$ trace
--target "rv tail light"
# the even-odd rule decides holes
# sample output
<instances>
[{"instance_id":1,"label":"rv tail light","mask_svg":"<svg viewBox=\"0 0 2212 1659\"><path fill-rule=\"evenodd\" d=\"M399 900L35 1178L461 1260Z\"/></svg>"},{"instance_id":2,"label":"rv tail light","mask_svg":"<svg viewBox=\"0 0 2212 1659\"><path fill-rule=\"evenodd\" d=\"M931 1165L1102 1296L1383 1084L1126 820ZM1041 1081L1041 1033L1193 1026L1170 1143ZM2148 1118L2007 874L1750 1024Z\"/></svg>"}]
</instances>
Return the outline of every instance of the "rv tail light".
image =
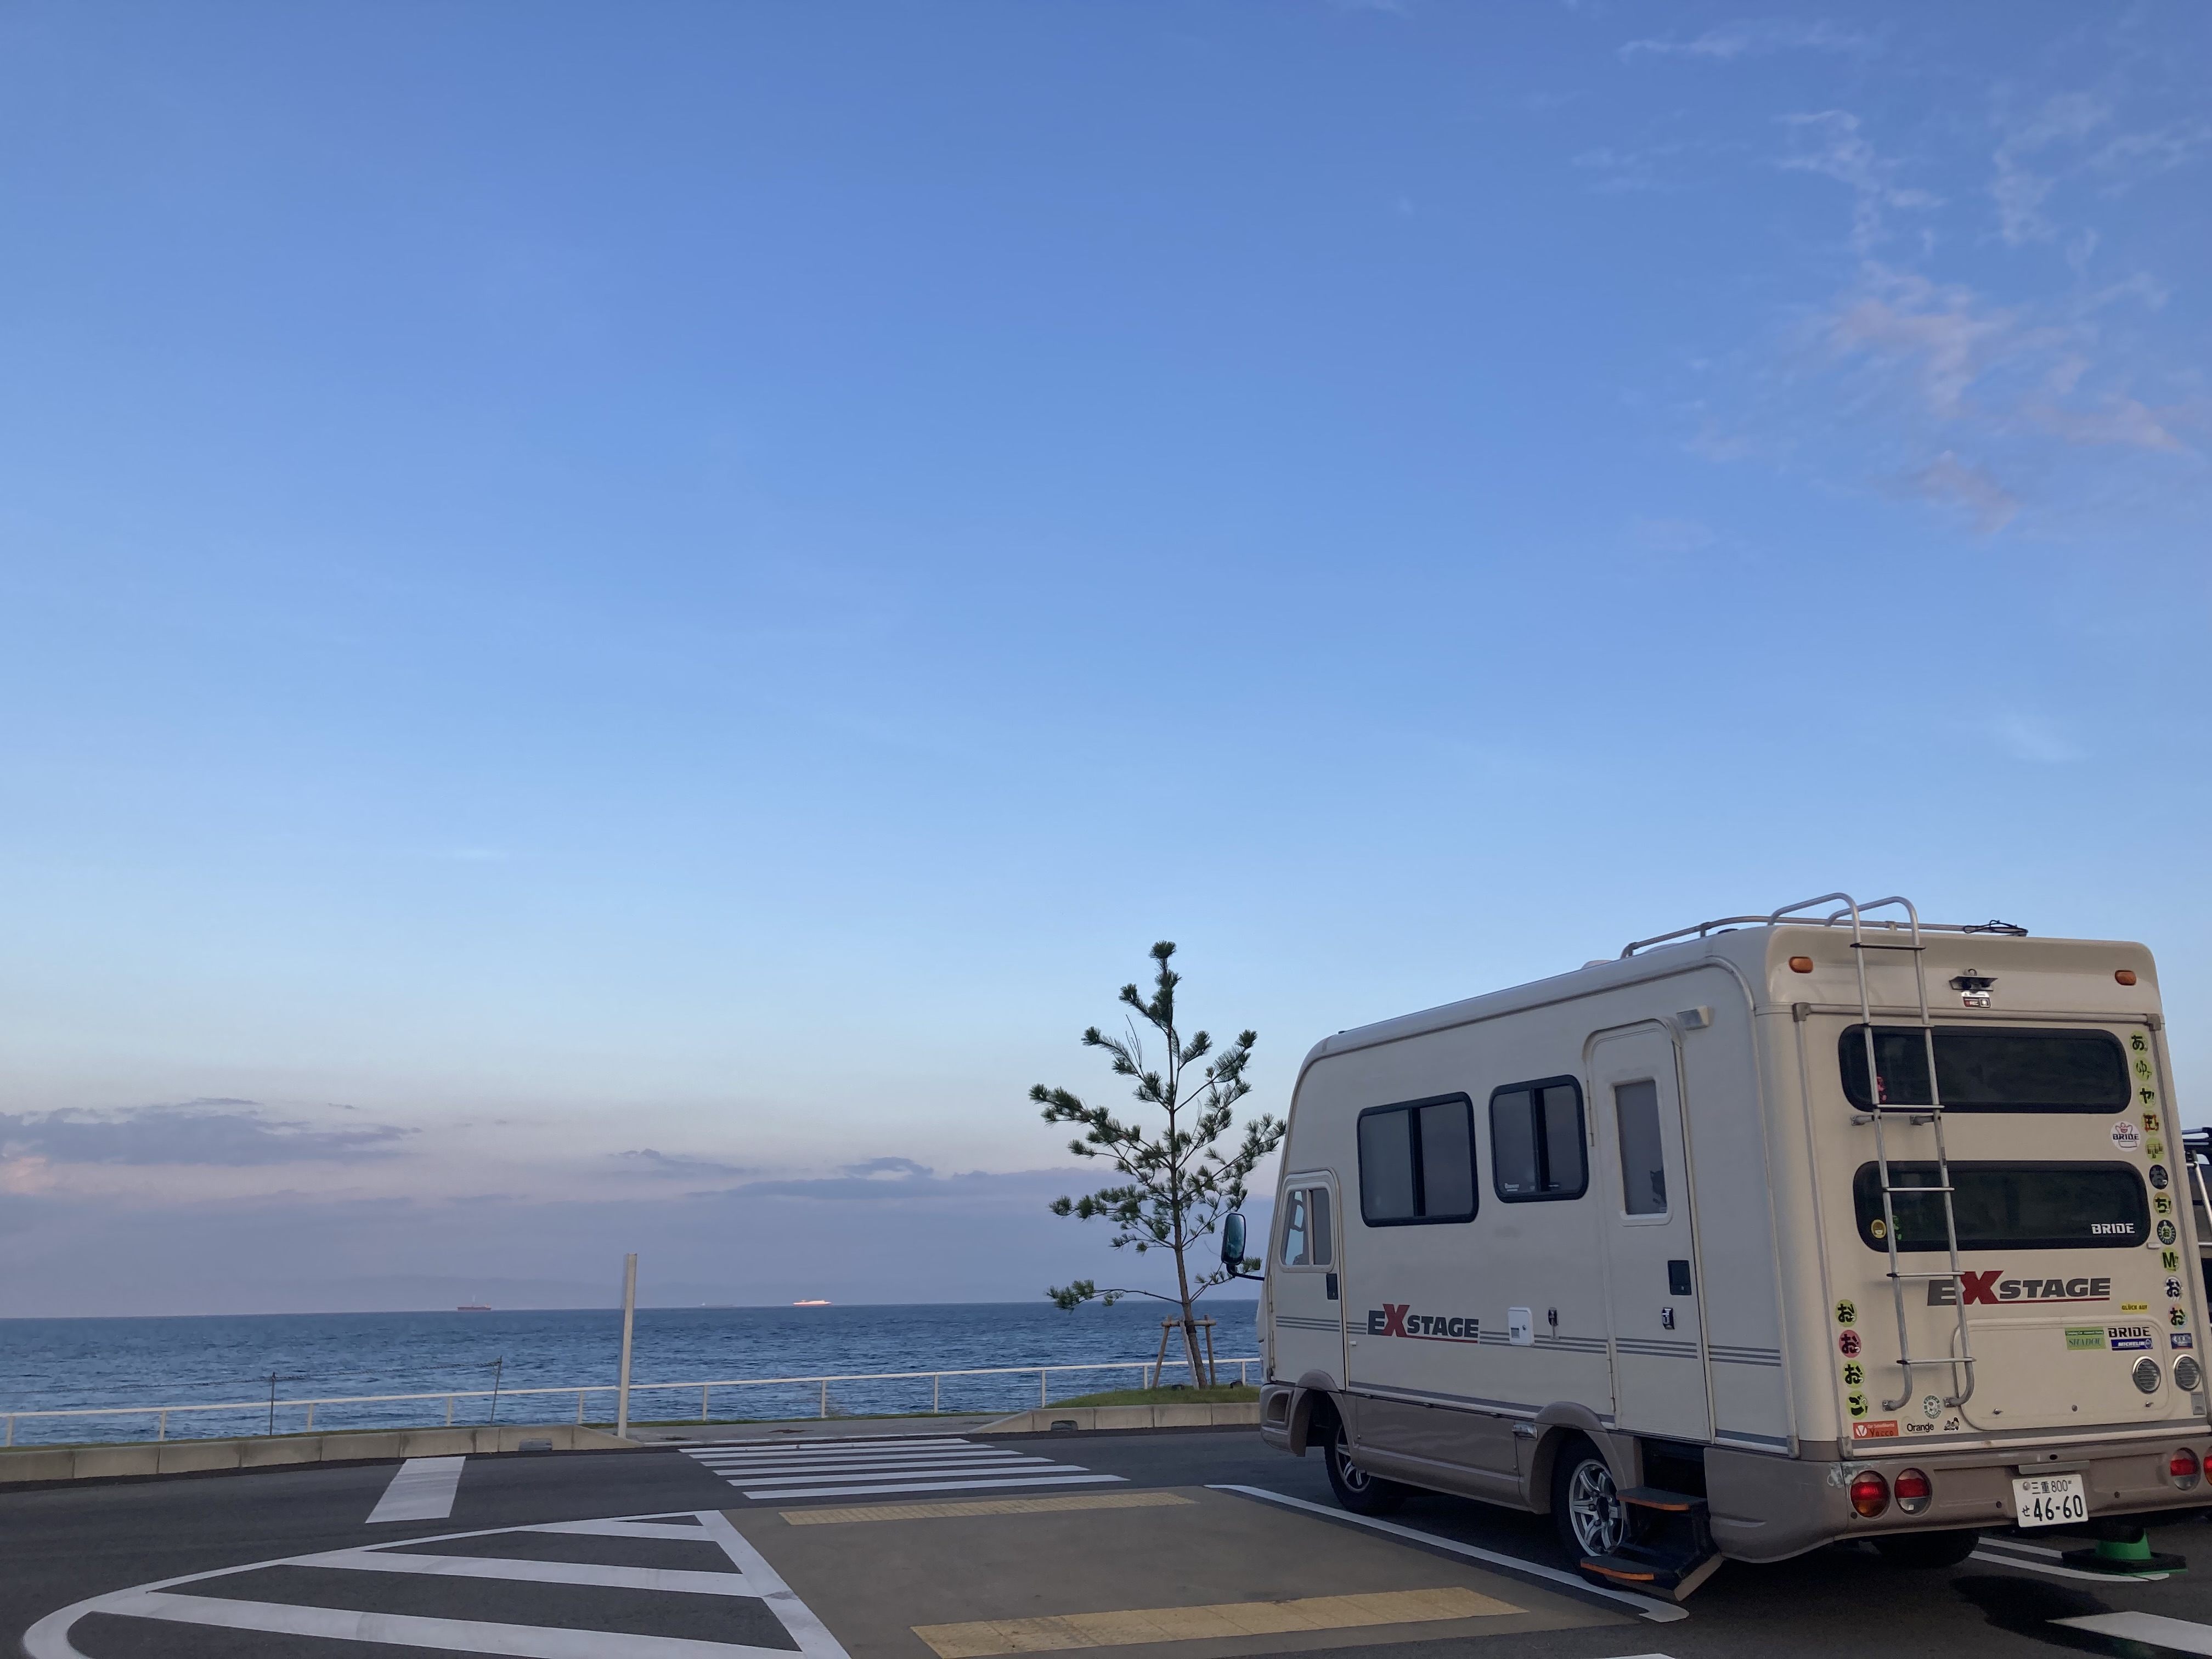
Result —
<instances>
[{"instance_id":1,"label":"rv tail light","mask_svg":"<svg viewBox=\"0 0 2212 1659\"><path fill-rule=\"evenodd\" d=\"M2174 1486L2181 1490L2188 1490L2197 1486L2202 1474L2202 1466L2199 1459L2193 1450L2184 1448L2175 1451L2169 1459L2169 1477Z\"/></svg>"},{"instance_id":2,"label":"rv tail light","mask_svg":"<svg viewBox=\"0 0 2212 1659\"><path fill-rule=\"evenodd\" d=\"M2133 969L2122 969L2115 971L2114 976L2116 982L2124 987L2131 987L2137 983L2137 975Z\"/></svg>"},{"instance_id":3,"label":"rv tail light","mask_svg":"<svg viewBox=\"0 0 2212 1659\"><path fill-rule=\"evenodd\" d=\"M1878 1517L1887 1510L1889 1500L1888 1483L1880 1473L1864 1469L1852 1480L1849 1490L1852 1507L1860 1516L1869 1519Z\"/></svg>"},{"instance_id":4,"label":"rv tail light","mask_svg":"<svg viewBox=\"0 0 2212 1659\"><path fill-rule=\"evenodd\" d=\"M1899 1510L1909 1515L1919 1515L1929 1508L1932 1500L1932 1486L1928 1474L1916 1468L1899 1471L1893 1482L1893 1492Z\"/></svg>"},{"instance_id":5,"label":"rv tail light","mask_svg":"<svg viewBox=\"0 0 2212 1659\"><path fill-rule=\"evenodd\" d=\"M1794 956L1789 959L1789 966L1792 971L1800 974L1810 974L1814 969L1814 963L1811 957L1803 956Z\"/></svg>"}]
</instances>

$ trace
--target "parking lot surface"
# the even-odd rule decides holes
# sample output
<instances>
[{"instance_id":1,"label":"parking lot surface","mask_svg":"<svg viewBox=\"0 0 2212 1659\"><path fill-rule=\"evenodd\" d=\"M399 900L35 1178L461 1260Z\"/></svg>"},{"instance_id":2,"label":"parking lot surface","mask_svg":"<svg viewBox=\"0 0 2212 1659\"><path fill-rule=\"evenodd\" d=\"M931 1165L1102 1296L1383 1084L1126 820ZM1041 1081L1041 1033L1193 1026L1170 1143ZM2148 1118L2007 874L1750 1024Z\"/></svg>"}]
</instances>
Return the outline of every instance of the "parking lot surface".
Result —
<instances>
[{"instance_id":1,"label":"parking lot surface","mask_svg":"<svg viewBox=\"0 0 2212 1659\"><path fill-rule=\"evenodd\" d=\"M2142 1658L2211 1651L2212 1529L2196 1519L2154 1534L2157 1549L2197 1558L2198 1573L2112 1581L2071 1573L2057 1557L2075 1538L1997 1534L1960 1568L1911 1571L1848 1546L1764 1568L1729 1564L1681 1608L1602 1591L1562 1571L1547 1521L1440 1496L1415 1498L1386 1522L1361 1522L1334 1509L1318 1462L1269 1453L1249 1430L987 1438L974 1432L845 1433L808 1432L629 1452L518 1455L63 1486L0 1494L0 1640L37 1659L258 1659L486 1653L556 1659L988 1659L1005 1654L1109 1650L1128 1659L1221 1659L1270 1653L1556 1656L1574 1659L1881 1651L1954 1656L2055 1649Z\"/></svg>"}]
</instances>

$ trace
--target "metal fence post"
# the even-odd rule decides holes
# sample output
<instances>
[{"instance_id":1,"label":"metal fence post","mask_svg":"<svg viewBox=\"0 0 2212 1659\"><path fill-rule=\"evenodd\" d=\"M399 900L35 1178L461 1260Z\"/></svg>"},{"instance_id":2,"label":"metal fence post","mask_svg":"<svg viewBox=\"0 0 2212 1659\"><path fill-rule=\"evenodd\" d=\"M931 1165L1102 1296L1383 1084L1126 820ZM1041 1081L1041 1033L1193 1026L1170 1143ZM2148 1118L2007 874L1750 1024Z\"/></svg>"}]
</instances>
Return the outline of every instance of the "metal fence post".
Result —
<instances>
[{"instance_id":1,"label":"metal fence post","mask_svg":"<svg viewBox=\"0 0 2212 1659\"><path fill-rule=\"evenodd\" d=\"M449 1394L447 1397L446 1425L449 1427L453 1425L455 1410L455 1395Z\"/></svg>"},{"instance_id":2,"label":"metal fence post","mask_svg":"<svg viewBox=\"0 0 2212 1659\"><path fill-rule=\"evenodd\" d=\"M305 1429L310 1432L313 1429L315 1406L317 1402L308 1401L307 1407Z\"/></svg>"},{"instance_id":3,"label":"metal fence post","mask_svg":"<svg viewBox=\"0 0 2212 1659\"><path fill-rule=\"evenodd\" d=\"M700 1419L703 1426L709 1419L709 1401L710 1385L702 1385Z\"/></svg>"},{"instance_id":4,"label":"metal fence post","mask_svg":"<svg viewBox=\"0 0 2212 1659\"><path fill-rule=\"evenodd\" d=\"M157 1423L157 1441L166 1442L166 1425L168 1412L165 1409L159 1413ZM10 1443L12 1443L12 1432L13 1420L11 1417L10 1421Z\"/></svg>"},{"instance_id":5,"label":"metal fence post","mask_svg":"<svg viewBox=\"0 0 2212 1659\"><path fill-rule=\"evenodd\" d=\"M1040 1367L1040 1390L1039 1405L1042 1409L1047 1403L1047 1393L1048 1372L1045 1368Z\"/></svg>"},{"instance_id":6,"label":"metal fence post","mask_svg":"<svg viewBox=\"0 0 2212 1659\"><path fill-rule=\"evenodd\" d=\"M576 1422L579 1426L585 1423L586 1404L586 1390L580 1388L577 1391L577 1402Z\"/></svg>"},{"instance_id":7,"label":"metal fence post","mask_svg":"<svg viewBox=\"0 0 2212 1659\"><path fill-rule=\"evenodd\" d=\"M933 1396L932 1414L940 1414L941 1388L941 1373L933 1374Z\"/></svg>"},{"instance_id":8,"label":"metal fence post","mask_svg":"<svg viewBox=\"0 0 2212 1659\"><path fill-rule=\"evenodd\" d=\"M819 1418L826 1419L827 1414L827 1378L821 1379L820 1392Z\"/></svg>"}]
</instances>

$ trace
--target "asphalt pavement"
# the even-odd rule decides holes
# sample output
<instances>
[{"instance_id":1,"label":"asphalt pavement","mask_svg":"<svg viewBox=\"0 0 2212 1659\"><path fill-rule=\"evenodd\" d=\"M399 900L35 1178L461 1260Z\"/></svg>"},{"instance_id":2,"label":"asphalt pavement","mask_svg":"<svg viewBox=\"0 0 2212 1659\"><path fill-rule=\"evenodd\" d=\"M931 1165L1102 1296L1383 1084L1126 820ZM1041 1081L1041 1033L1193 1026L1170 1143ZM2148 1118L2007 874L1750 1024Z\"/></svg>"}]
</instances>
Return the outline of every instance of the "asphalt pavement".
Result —
<instances>
[{"instance_id":1,"label":"asphalt pavement","mask_svg":"<svg viewBox=\"0 0 2212 1659\"><path fill-rule=\"evenodd\" d=\"M1953 1570L1901 1570L1861 1547L1838 1547L1771 1567L1728 1564L1681 1608L1604 1592L1562 1571L1548 1522L1446 1497L1417 1497L1380 1527L1336 1510L1318 1461L1270 1453L1249 1429L990 1437L951 1425L917 1436L811 1433L624 1451L526 1454L75 1485L0 1492L0 1643L39 1659L276 1659L494 1653L556 1659L993 1659L993 1655L1111 1648L1131 1659L1234 1659L1261 1654L1559 1656L1565 1659L1863 1652L1969 1656L2056 1649L2142 1658L2212 1651L2212 1528L2196 1519L2153 1534L2156 1549L2194 1559L2197 1570L2156 1580L2093 1580L2064 1569L2057 1553L2081 1540L2049 1534L1992 1534L1975 1558Z\"/></svg>"}]
</instances>

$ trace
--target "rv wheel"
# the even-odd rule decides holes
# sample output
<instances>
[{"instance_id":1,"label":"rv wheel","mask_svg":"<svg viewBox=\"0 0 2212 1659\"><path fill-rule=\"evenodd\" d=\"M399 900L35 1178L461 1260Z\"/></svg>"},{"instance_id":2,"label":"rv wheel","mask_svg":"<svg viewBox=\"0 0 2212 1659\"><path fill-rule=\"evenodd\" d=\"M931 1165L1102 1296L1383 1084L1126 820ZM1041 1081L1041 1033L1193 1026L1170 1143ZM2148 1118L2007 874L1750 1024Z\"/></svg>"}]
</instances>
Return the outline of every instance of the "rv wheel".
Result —
<instances>
[{"instance_id":1,"label":"rv wheel","mask_svg":"<svg viewBox=\"0 0 2212 1659\"><path fill-rule=\"evenodd\" d=\"M1967 1530L1894 1534L1875 1538L1872 1540L1878 1552L1893 1565L1917 1568L1936 1568L1956 1565L1967 1559L1979 1541L1979 1531Z\"/></svg>"},{"instance_id":2,"label":"rv wheel","mask_svg":"<svg viewBox=\"0 0 2212 1659\"><path fill-rule=\"evenodd\" d=\"M1374 1516L1396 1510L1403 1501L1407 1490L1398 1483L1385 1480L1359 1468L1352 1459L1347 1431L1340 1418L1332 1415L1326 1426L1324 1460L1329 1481L1340 1505L1351 1513Z\"/></svg>"},{"instance_id":3,"label":"rv wheel","mask_svg":"<svg viewBox=\"0 0 2212 1659\"><path fill-rule=\"evenodd\" d=\"M1571 1565L1590 1557L1612 1554L1621 1543L1626 1529L1625 1510L1610 1469L1602 1455L1589 1442L1577 1438L1561 1449L1553 1470L1553 1513L1562 1546Z\"/></svg>"}]
</instances>

